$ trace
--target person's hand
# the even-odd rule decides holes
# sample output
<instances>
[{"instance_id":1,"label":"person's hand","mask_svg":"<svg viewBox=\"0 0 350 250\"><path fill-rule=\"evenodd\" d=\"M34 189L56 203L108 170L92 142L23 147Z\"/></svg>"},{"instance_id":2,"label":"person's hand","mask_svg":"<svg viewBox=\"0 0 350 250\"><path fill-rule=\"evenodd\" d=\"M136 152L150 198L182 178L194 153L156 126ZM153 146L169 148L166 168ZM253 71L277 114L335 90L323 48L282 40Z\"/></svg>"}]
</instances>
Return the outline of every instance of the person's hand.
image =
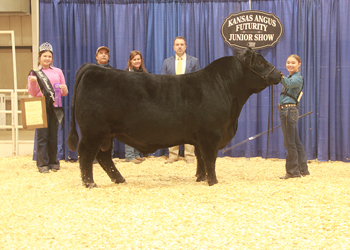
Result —
<instances>
[{"instance_id":1,"label":"person's hand","mask_svg":"<svg viewBox=\"0 0 350 250\"><path fill-rule=\"evenodd\" d=\"M37 81L37 77L35 76L29 76L29 81L32 83Z\"/></svg>"},{"instance_id":2,"label":"person's hand","mask_svg":"<svg viewBox=\"0 0 350 250\"><path fill-rule=\"evenodd\" d=\"M281 79L285 78L284 77L284 74L282 72L281 74Z\"/></svg>"},{"instance_id":3,"label":"person's hand","mask_svg":"<svg viewBox=\"0 0 350 250\"><path fill-rule=\"evenodd\" d=\"M60 85L60 87L62 91L62 93L67 93L68 91L67 86L65 85Z\"/></svg>"}]
</instances>

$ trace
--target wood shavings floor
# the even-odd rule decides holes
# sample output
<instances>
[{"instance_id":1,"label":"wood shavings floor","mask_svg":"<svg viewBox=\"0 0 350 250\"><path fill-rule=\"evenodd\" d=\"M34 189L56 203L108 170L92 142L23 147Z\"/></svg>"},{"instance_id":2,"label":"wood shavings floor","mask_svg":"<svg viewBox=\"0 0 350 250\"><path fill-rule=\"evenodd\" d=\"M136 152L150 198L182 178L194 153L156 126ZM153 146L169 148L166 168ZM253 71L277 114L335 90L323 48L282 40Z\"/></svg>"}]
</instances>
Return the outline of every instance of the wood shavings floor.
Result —
<instances>
[{"instance_id":1,"label":"wood shavings floor","mask_svg":"<svg viewBox=\"0 0 350 250\"><path fill-rule=\"evenodd\" d=\"M61 161L61 170L55 173L40 174L30 156L0 158L0 249L241 249L350 249L350 164L342 162L327 162L309 161L310 176L295 179L281 180L277 177L284 175L284 160L255 158L218 158L216 167L219 184L209 187L206 182L195 183L196 164L187 164L182 160L171 164L163 164L166 157L150 157L140 165L114 159L119 170L126 179L126 183L118 184L111 183L107 175L98 164L94 164L94 178L99 188L87 189L81 185L79 164Z\"/></svg>"}]
</instances>

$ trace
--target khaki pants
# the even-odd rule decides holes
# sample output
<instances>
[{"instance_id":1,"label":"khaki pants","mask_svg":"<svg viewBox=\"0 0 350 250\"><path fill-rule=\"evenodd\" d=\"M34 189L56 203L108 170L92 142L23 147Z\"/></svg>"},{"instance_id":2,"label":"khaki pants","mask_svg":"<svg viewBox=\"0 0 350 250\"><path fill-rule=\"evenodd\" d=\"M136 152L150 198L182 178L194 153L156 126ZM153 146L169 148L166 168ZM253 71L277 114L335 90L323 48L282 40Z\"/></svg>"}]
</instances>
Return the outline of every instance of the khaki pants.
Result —
<instances>
[{"instance_id":1,"label":"khaki pants","mask_svg":"<svg viewBox=\"0 0 350 250\"><path fill-rule=\"evenodd\" d=\"M189 144L186 144L184 145L185 149L185 153L184 151L185 159L188 160L194 160L195 157L194 152L194 146ZM169 159L173 160L177 160L178 158L179 150L179 146L169 147Z\"/></svg>"}]
</instances>

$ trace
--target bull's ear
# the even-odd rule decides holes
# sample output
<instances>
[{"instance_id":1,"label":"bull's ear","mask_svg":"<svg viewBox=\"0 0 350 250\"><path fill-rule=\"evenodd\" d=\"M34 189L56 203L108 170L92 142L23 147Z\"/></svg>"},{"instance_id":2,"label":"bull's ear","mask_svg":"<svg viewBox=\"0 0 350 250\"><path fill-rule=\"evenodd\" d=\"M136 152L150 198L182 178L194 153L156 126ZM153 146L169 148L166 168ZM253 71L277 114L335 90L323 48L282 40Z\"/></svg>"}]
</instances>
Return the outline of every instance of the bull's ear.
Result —
<instances>
[{"instance_id":1,"label":"bull's ear","mask_svg":"<svg viewBox=\"0 0 350 250\"><path fill-rule=\"evenodd\" d=\"M244 62L244 51L242 50L236 50L236 55L233 56L235 56L242 62Z\"/></svg>"},{"instance_id":2,"label":"bull's ear","mask_svg":"<svg viewBox=\"0 0 350 250\"><path fill-rule=\"evenodd\" d=\"M250 66L251 68L254 64L255 57L255 53L253 53L251 55L250 62Z\"/></svg>"},{"instance_id":3,"label":"bull's ear","mask_svg":"<svg viewBox=\"0 0 350 250\"><path fill-rule=\"evenodd\" d=\"M245 56L246 58L251 56L251 55L253 51L250 47L247 47L244 51Z\"/></svg>"},{"instance_id":4,"label":"bull's ear","mask_svg":"<svg viewBox=\"0 0 350 250\"><path fill-rule=\"evenodd\" d=\"M244 64L248 67L252 67L254 63L255 58L255 54L253 50L252 49L248 47L244 52Z\"/></svg>"}]
</instances>

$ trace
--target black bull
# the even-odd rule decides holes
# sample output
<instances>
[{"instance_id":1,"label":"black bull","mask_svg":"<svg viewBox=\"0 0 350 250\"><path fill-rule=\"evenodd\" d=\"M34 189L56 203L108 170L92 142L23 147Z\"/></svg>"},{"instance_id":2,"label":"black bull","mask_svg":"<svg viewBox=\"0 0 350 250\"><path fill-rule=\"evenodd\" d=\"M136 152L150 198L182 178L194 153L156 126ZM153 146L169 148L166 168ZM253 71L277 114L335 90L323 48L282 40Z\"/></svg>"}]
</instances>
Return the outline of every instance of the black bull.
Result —
<instances>
[{"instance_id":1,"label":"black bull","mask_svg":"<svg viewBox=\"0 0 350 250\"><path fill-rule=\"evenodd\" d=\"M96 186L93 179L93 162L95 157L114 183L121 183L126 181L115 166L111 158L111 143L114 138L135 148L144 154L152 153L159 149L182 144L194 144L197 161L196 181L203 181L207 179L210 186L218 183L215 170L215 164L218 151L226 146L232 139L237 131L238 119L243 106L252 94L260 92L268 86L274 84L278 84L281 78L281 72L268 62L259 54L248 48L243 52L235 56L225 57L216 60L200 71L183 75L157 75L146 73L137 73L113 69L109 69L92 64L84 64L77 72L71 108L71 129L68 135L67 144L70 150L76 150L79 138L76 130L75 116L81 132L81 137L78 149L79 159L82 181L85 186L90 188Z\"/></svg>"}]
</instances>

